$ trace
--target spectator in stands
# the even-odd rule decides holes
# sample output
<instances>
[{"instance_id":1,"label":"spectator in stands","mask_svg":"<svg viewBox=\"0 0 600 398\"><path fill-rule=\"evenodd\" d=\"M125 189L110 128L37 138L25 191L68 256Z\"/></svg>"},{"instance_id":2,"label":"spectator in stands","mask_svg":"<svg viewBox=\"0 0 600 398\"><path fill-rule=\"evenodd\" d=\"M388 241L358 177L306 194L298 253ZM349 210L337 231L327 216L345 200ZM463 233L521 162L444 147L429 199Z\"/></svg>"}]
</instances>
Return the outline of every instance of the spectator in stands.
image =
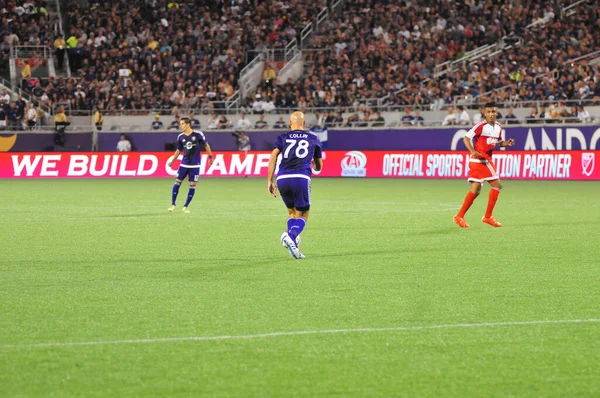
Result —
<instances>
[{"instance_id":1,"label":"spectator in stands","mask_svg":"<svg viewBox=\"0 0 600 398\"><path fill-rule=\"evenodd\" d=\"M466 106L463 106L458 108L462 110L458 119L458 124L464 126L469 125L471 124L471 120L467 110L467 108Z\"/></svg>"},{"instance_id":2,"label":"spectator in stands","mask_svg":"<svg viewBox=\"0 0 600 398\"><path fill-rule=\"evenodd\" d=\"M63 68L65 53L67 45L62 34L59 33L53 44L54 44L55 51L55 55L58 62L58 68L59 70Z\"/></svg>"},{"instance_id":3,"label":"spectator in stands","mask_svg":"<svg viewBox=\"0 0 600 398\"><path fill-rule=\"evenodd\" d=\"M343 116L342 112L338 112L338 114L334 121L335 122L335 126L342 127L344 122Z\"/></svg>"},{"instance_id":4,"label":"spectator in stands","mask_svg":"<svg viewBox=\"0 0 600 398\"><path fill-rule=\"evenodd\" d=\"M160 122L160 118L159 114L155 114L154 116L154 120L151 125L151 127L154 131L155 130L163 129L164 125L163 124L161 120Z\"/></svg>"},{"instance_id":5,"label":"spectator in stands","mask_svg":"<svg viewBox=\"0 0 600 398\"><path fill-rule=\"evenodd\" d=\"M9 130L21 130L22 122L22 114L19 110L15 102L11 102L8 107L5 107L5 111L7 119L7 126Z\"/></svg>"},{"instance_id":6,"label":"spectator in stands","mask_svg":"<svg viewBox=\"0 0 600 398\"><path fill-rule=\"evenodd\" d=\"M27 104L27 101L24 100L21 94L19 94L18 97L17 101L15 101L15 102L17 109L18 112L21 117L21 120L23 120L23 116L24 117Z\"/></svg>"},{"instance_id":7,"label":"spectator in stands","mask_svg":"<svg viewBox=\"0 0 600 398\"><path fill-rule=\"evenodd\" d=\"M314 126L324 126L325 118L324 116L319 113L317 113L315 114L315 118L312 122L311 125Z\"/></svg>"},{"instance_id":8,"label":"spectator in stands","mask_svg":"<svg viewBox=\"0 0 600 398\"><path fill-rule=\"evenodd\" d=\"M32 129L36 126L37 120L37 110L31 102L30 101L27 105L25 118L26 122L26 126L30 129Z\"/></svg>"},{"instance_id":9,"label":"spectator in stands","mask_svg":"<svg viewBox=\"0 0 600 398\"><path fill-rule=\"evenodd\" d=\"M535 106L533 107L532 107L528 115L525 119L526 123L530 124L533 123L538 123L538 119L540 118L537 107Z\"/></svg>"},{"instance_id":10,"label":"spectator in stands","mask_svg":"<svg viewBox=\"0 0 600 398\"><path fill-rule=\"evenodd\" d=\"M355 113L354 113L346 119L344 126L349 128L358 127L357 125L360 120L359 115Z\"/></svg>"},{"instance_id":11,"label":"spectator in stands","mask_svg":"<svg viewBox=\"0 0 600 398\"><path fill-rule=\"evenodd\" d=\"M121 133L120 138L116 148L118 152L130 152L132 148L130 141L128 140L126 135Z\"/></svg>"},{"instance_id":12,"label":"spectator in stands","mask_svg":"<svg viewBox=\"0 0 600 398\"><path fill-rule=\"evenodd\" d=\"M276 79L277 73L273 67L272 68L271 64L267 64L263 73L263 82L265 87L273 87L275 79Z\"/></svg>"},{"instance_id":13,"label":"spectator in stands","mask_svg":"<svg viewBox=\"0 0 600 398\"><path fill-rule=\"evenodd\" d=\"M199 120L195 118L195 116L193 112L191 112L190 114L189 112L188 118L190 119L190 123L193 129L200 128L201 126L200 122Z\"/></svg>"},{"instance_id":14,"label":"spectator in stands","mask_svg":"<svg viewBox=\"0 0 600 398\"><path fill-rule=\"evenodd\" d=\"M588 111L584 109L585 108L581 105L577 107L577 118L579 122L587 123L592 121L592 117Z\"/></svg>"},{"instance_id":15,"label":"spectator in stands","mask_svg":"<svg viewBox=\"0 0 600 398\"><path fill-rule=\"evenodd\" d=\"M507 114L505 117L506 123L509 124L518 124L520 123L516 116L517 115L514 115L512 107L507 110Z\"/></svg>"},{"instance_id":16,"label":"spectator in stands","mask_svg":"<svg viewBox=\"0 0 600 398\"><path fill-rule=\"evenodd\" d=\"M444 126L455 125L457 122L456 118L456 114L454 113L454 109L452 106L448 106L447 114L443 120L442 125Z\"/></svg>"},{"instance_id":17,"label":"spectator in stands","mask_svg":"<svg viewBox=\"0 0 600 398\"><path fill-rule=\"evenodd\" d=\"M173 129L178 130L180 129L180 116L177 114L176 114L174 119L171 123L169 127L169 129Z\"/></svg>"},{"instance_id":18,"label":"spectator in stands","mask_svg":"<svg viewBox=\"0 0 600 398\"><path fill-rule=\"evenodd\" d=\"M372 119L373 123L372 122L372 127L384 127L385 125L385 120L379 111L378 113L377 111L375 118Z\"/></svg>"},{"instance_id":19,"label":"spectator in stands","mask_svg":"<svg viewBox=\"0 0 600 398\"><path fill-rule=\"evenodd\" d=\"M29 81L31 78L31 67L28 62L26 62L21 72L21 78L22 78L21 82L21 86L24 90L29 88Z\"/></svg>"},{"instance_id":20,"label":"spectator in stands","mask_svg":"<svg viewBox=\"0 0 600 398\"><path fill-rule=\"evenodd\" d=\"M405 107L405 114L401 119L401 125L404 126L409 126L413 124L414 118L412 114L411 113L411 108L407 107L406 109Z\"/></svg>"},{"instance_id":21,"label":"spectator in stands","mask_svg":"<svg viewBox=\"0 0 600 398\"><path fill-rule=\"evenodd\" d=\"M2 95L0 95L0 107L3 107L8 106L11 100L11 98L6 88L5 87L2 91Z\"/></svg>"},{"instance_id":22,"label":"spectator in stands","mask_svg":"<svg viewBox=\"0 0 600 398\"><path fill-rule=\"evenodd\" d=\"M218 114L213 113L211 116L211 119L209 120L207 128L210 129L215 129L219 128L219 119L217 115Z\"/></svg>"},{"instance_id":23,"label":"spectator in stands","mask_svg":"<svg viewBox=\"0 0 600 398\"><path fill-rule=\"evenodd\" d=\"M416 126L423 126L424 124L424 120L422 116L420 114L420 110L416 108L414 118L412 124Z\"/></svg>"},{"instance_id":24,"label":"spectator in stands","mask_svg":"<svg viewBox=\"0 0 600 398\"><path fill-rule=\"evenodd\" d=\"M262 95L257 93L255 96L255 99L251 105L254 114L263 114L264 112L264 106L265 102L263 99Z\"/></svg>"},{"instance_id":25,"label":"spectator in stands","mask_svg":"<svg viewBox=\"0 0 600 398\"><path fill-rule=\"evenodd\" d=\"M102 105L99 105L99 106L95 108L94 115L94 124L96 128L98 131L102 130L103 122L103 117L101 111L101 109Z\"/></svg>"},{"instance_id":26,"label":"spectator in stands","mask_svg":"<svg viewBox=\"0 0 600 398\"><path fill-rule=\"evenodd\" d=\"M65 113L64 109L61 105L58 110L54 117L55 131L53 139L55 145L60 146L64 148L66 143L66 133L65 135L66 128L70 123Z\"/></svg>"},{"instance_id":27,"label":"spectator in stands","mask_svg":"<svg viewBox=\"0 0 600 398\"><path fill-rule=\"evenodd\" d=\"M246 130L252 128L252 124L247 118L246 120L246 116L243 112L241 115L241 117L236 124L236 128L239 130Z\"/></svg>"},{"instance_id":28,"label":"spectator in stands","mask_svg":"<svg viewBox=\"0 0 600 398\"><path fill-rule=\"evenodd\" d=\"M218 128L221 129L227 129L227 128L231 127L231 124L225 116L226 115L221 115L218 122Z\"/></svg>"},{"instance_id":29,"label":"spectator in stands","mask_svg":"<svg viewBox=\"0 0 600 398\"><path fill-rule=\"evenodd\" d=\"M324 127L326 128L330 128L335 127L335 116L333 110L330 110L325 118L324 123Z\"/></svg>"},{"instance_id":30,"label":"spectator in stands","mask_svg":"<svg viewBox=\"0 0 600 398\"><path fill-rule=\"evenodd\" d=\"M260 119L255 123L254 128L259 129L264 129L268 127L267 123L264 119L264 115L260 115Z\"/></svg>"},{"instance_id":31,"label":"spectator in stands","mask_svg":"<svg viewBox=\"0 0 600 398\"><path fill-rule=\"evenodd\" d=\"M282 116L280 116L278 121L275 122L273 126L273 128L278 129L285 129L287 126Z\"/></svg>"}]
</instances>

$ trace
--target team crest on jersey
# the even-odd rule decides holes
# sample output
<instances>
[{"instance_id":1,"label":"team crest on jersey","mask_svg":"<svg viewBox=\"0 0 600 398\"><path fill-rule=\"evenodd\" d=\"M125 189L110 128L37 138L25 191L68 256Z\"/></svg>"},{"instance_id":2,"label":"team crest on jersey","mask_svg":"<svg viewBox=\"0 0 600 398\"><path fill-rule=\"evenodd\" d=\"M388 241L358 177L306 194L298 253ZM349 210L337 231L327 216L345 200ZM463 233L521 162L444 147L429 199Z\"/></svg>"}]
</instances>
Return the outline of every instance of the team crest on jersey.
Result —
<instances>
[{"instance_id":1,"label":"team crest on jersey","mask_svg":"<svg viewBox=\"0 0 600 398\"><path fill-rule=\"evenodd\" d=\"M196 137L194 136L191 137L192 141L196 141Z\"/></svg>"},{"instance_id":2,"label":"team crest on jersey","mask_svg":"<svg viewBox=\"0 0 600 398\"><path fill-rule=\"evenodd\" d=\"M582 173L586 176L591 176L594 170L595 164L595 154L593 153L582 153Z\"/></svg>"}]
</instances>

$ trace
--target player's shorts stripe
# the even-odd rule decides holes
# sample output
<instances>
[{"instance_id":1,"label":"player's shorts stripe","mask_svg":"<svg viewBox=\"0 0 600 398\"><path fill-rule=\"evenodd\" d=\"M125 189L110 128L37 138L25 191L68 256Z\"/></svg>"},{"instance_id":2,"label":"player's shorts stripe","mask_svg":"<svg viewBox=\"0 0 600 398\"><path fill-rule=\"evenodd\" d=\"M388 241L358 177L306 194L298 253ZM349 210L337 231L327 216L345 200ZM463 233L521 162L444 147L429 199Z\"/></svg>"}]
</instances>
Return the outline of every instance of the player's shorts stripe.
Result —
<instances>
[{"instance_id":1,"label":"player's shorts stripe","mask_svg":"<svg viewBox=\"0 0 600 398\"><path fill-rule=\"evenodd\" d=\"M309 180L311 180L312 179L308 176L301 174L286 174L288 175L283 175L277 176L277 180L281 179L294 178L303 178Z\"/></svg>"},{"instance_id":2,"label":"player's shorts stripe","mask_svg":"<svg viewBox=\"0 0 600 398\"><path fill-rule=\"evenodd\" d=\"M200 165L193 165L181 164L180 167L187 168L199 168L202 166Z\"/></svg>"},{"instance_id":3,"label":"player's shorts stripe","mask_svg":"<svg viewBox=\"0 0 600 398\"><path fill-rule=\"evenodd\" d=\"M310 178L307 182L308 194L308 204L311 205L311 182Z\"/></svg>"},{"instance_id":4,"label":"player's shorts stripe","mask_svg":"<svg viewBox=\"0 0 600 398\"><path fill-rule=\"evenodd\" d=\"M481 163L485 164L489 162L488 161L484 159L473 159L473 158L469 160L470 162L477 163Z\"/></svg>"},{"instance_id":5,"label":"player's shorts stripe","mask_svg":"<svg viewBox=\"0 0 600 398\"><path fill-rule=\"evenodd\" d=\"M497 174L495 170L489 162L487 163L486 164L486 165L490 171L493 177L494 178L498 178Z\"/></svg>"}]
</instances>

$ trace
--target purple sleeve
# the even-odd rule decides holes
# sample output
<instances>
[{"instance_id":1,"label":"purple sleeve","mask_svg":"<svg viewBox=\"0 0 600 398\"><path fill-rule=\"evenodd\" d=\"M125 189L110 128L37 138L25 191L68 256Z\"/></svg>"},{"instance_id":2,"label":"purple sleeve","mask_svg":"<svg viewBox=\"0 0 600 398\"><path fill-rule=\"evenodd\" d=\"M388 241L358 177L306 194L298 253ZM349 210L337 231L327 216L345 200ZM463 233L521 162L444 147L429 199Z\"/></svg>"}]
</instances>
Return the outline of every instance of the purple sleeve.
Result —
<instances>
[{"instance_id":1,"label":"purple sleeve","mask_svg":"<svg viewBox=\"0 0 600 398\"><path fill-rule=\"evenodd\" d=\"M276 138L275 142L274 147L278 149L282 152L283 150L283 140L281 135L280 135Z\"/></svg>"},{"instance_id":2,"label":"purple sleeve","mask_svg":"<svg viewBox=\"0 0 600 398\"><path fill-rule=\"evenodd\" d=\"M178 137L177 142L177 150L182 151L183 151L183 146L181 141Z\"/></svg>"}]
</instances>

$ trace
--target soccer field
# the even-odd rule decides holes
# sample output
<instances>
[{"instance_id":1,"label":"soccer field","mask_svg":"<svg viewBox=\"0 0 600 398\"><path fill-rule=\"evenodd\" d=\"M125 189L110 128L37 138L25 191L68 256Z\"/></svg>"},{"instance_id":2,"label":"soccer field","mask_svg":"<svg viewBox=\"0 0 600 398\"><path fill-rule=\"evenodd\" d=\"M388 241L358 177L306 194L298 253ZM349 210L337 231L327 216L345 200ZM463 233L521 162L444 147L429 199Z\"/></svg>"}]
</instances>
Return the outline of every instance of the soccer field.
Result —
<instances>
[{"instance_id":1,"label":"soccer field","mask_svg":"<svg viewBox=\"0 0 600 398\"><path fill-rule=\"evenodd\" d=\"M234 397L309 396L600 396L600 182L505 181L494 216L504 225L497 230L479 221L485 210L489 185L465 216L472 229L462 230L451 221L469 188L465 181L328 179L313 179L311 215L300 246L307 259L295 261L279 242L288 215L280 199L268 196L266 180L262 179L202 179L188 215L180 212L189 184L183 183L176 213L167 213L173 180L0 180L0 207L2 212L0 274L0 396L229 396Z\"/></svg>"}]
</instances>

